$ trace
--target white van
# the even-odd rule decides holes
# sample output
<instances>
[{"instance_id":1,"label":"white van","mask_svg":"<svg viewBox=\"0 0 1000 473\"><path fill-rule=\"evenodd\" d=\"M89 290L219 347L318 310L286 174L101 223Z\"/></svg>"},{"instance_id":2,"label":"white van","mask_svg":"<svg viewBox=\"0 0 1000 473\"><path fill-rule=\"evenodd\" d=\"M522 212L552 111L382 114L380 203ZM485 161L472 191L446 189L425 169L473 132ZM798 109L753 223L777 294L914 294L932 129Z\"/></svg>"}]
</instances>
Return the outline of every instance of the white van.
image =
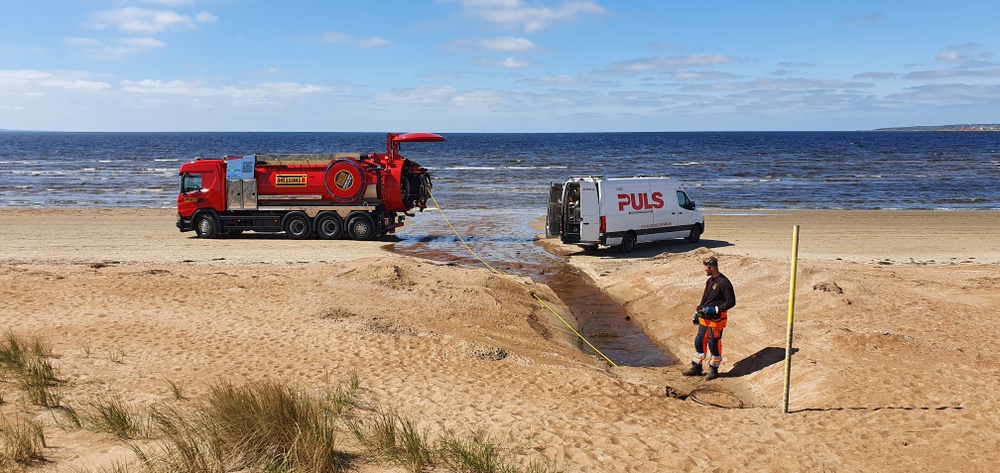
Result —
<instances>
[{"instance_id":1,"label":"white van","mask_svg":"<svg viewBox=\"0 0 1000 473\"><path fill-rule=\"evenodd\" d=\"M563 243L574 244L593 250L600 245L617 246L622 253L631 253L637 243L679 238L685 238L692 243L698 242L704 230L704 217L676 180L668 176L646 176L611 178L600 176L575 176L560 184L552 184L549 196L546 231L547 237L559 236Z\"/></svg>"}]
</instances>

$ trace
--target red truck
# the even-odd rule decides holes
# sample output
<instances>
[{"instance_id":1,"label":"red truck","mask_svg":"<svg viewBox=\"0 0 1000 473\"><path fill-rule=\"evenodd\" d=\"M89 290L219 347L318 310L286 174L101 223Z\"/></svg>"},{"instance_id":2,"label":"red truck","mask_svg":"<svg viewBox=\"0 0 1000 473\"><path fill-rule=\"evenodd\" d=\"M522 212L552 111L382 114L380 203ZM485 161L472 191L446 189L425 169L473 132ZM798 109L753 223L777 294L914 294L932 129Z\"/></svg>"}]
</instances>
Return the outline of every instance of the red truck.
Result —
<instances>
[{"instance_id":1,"label":"red truck","mask_svg":"<svg viewBox=\"0 0 1000 473\"><path fill-rule=\"evenodd\" d=\"M405 217L414 206L423 211L430 196L431 182L428 170L400 155L400 142L444 142L444 137L429 133L388 133L385 153L319 154L225 156L221 158L197 158L180 166L180 192L177 198L177 226L181 232L194 231L200 238L215 238L221 235L235 235L250 230L257 232L284 232L290 239L306 239L315 235L323 239L338 239L345 235L356 240L368 240L382 236L403 225Z\"/></svg>"}]
</instances>

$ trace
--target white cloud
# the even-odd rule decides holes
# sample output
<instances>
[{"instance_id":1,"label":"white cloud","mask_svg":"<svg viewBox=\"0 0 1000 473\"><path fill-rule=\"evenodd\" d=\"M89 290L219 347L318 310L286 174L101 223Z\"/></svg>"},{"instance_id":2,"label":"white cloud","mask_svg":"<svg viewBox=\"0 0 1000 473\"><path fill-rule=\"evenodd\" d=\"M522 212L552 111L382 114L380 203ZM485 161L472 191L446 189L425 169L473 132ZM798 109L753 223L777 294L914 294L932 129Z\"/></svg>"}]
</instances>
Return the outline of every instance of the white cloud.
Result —
<instances>
[{"instance_id":1,"label":"white cloud","mask_svg":"<svg viewBox=\"0 0 1000 473\"><path fill-rule=\"evenodd\" d=\"M810 79L799 78L777 79L764 78L745 82L734 82L694 85L685 86L680 89L686 91L717 92L748 90L813 90L852 89L873 87L872 83L858 82L846 82L838 80Z\"/></svg>"},{"instance_id":2,"label":"white cloud","mask_svg":"<svg viewBox=\"0 0 1000 473\"><path fill-rule=\"evenodd\" d=\"M673 79L681 81L701 81L724 80L731 80L736 78L737 76L729 73L713 71L678 71L672 75Z\"/></svg>"},{"instance_id":3,"label":"white cloud","mask_svg":"<svg viewBox=\"0 0 1000 473\"><path fill-rule=\"evenodd\" d=\"M348 34L340 32L325 32L320 35L320 42L324 43L351 46L360 47L374 47L390 45L390 41L381 37L371 37L364 39L360 39Z\"/></svg>"},{"instance_id":4,"label":"white cloud","mask_svg":"<svg viewBox=\"0 0 1000 473\"><path fill-rule=\"evenodd\" d=\"M96 59L107 60L119 59L125 56L142 53L152 49L165 47L165 43L154 38L146 37L130 37L128 38L117 38L112 44L107 44L100 40L92 38L68 38L64 41L68 46L80 48L85 54Z\"/></svg>"},{"instance_id":5,"label":"white cloud","mask_svg":"<svg viewBox=\"0 0 1000 473\"><path fill-rule=\"evenodd\" d=\"M263 83L246 86L208 86L193 82L177 80L168 81L154 80L143 80L139 81L123 81L120 89L126 93L147 96L219 97L241 101L259 103L277 99L301 96L329 91L329 88L314 85L289 82L279 82Z\"/></svg>"},{"instance_id":6,"label":"white cloud","mask_svg":"<svg viewBox=\"0 0 1000 473\"><path fill-rule=\"evenodd\" d=\"M506 37L500 37L482 40L480 43L483 48L488 51L505 52L519 52L530 51L538 49L538 45L527 39L518 37L508 36Z\"/></svg>"},{"instance_id":7,"label":"white cloud","mask_svg":"<svg viewBox=\"0 0 1000 473\"><path fill-rule=\"evenodd\" d=\"M953 69L928 70L911 72L903 76L906 79L924 80L960 77L987 78L1000 77L1000 69L994 65L992 69L963 69L959 68Z\"/></svg>"},{"instance_id":8,"label":"white cloud","mask_svg":"<svg viewBox=\"0 0 1000 473\"><path fill-rule=\"evenodd\" d=\"M608 69L613 72L634 74L635 73L646 73L670 71L675 71L687 67L697 66L701 67L733 63L737 60L730 56L722 54L697 54L685 56L661 56L614 62L610 64Z\"/></svg>"},{"instance_id":9,"label":"white cloud","mask_svg":"<svg viewBox=\"0 0 1000 473\"><path fill-rule=\"evenodd\" d=\"M938 61L945 61L950 62L963 61L971 58L971 55L959 53L958 51L950 50L940 52L935 59Z\"/></svg>"},{"instance_id":10,"label":"white cloud","mask_svg":"<svg viewBox=\"0 0 1000 473\"><path fill-rule=\"evenodd\" d=\"M503 59L485 58L480 58L469 61L470 64L491 67L495 67L511 69L518 69L539 66L538 62L525 59L521 59L512 57L508 57Z\"/></svg>"},{"instance_id":11,"label":"white cloud","mask_svg":"<svg viewBox=\"0 0 1000 473\"><path fill-rule=\"evenodd\" d=\"M194 0L143 0L143 2L155 4L168 7L177 7L190 5L194 4Z\"/></svg>"},{"instance_id":12,"label":"white cloud","mask_svg":"<svg viewBox=\"0 0 1000 473\"><path fill-rule=\"evenodd\" d=\"M868 72L864 73L855 74L853 77L857 79L887 79L894 78L898 76L898 74L893 72Z\"/></svg>"},{"instance_id":13,"label":"white cloud","mask_svg":"<svg viewBox=\"0 0 1000 473\"><path fill-rule=\"evenodd\" d=\"M156 10L134 7L126 7L118 9L99 11L90 15L92 22L90 26L97 29L116 29L122 32L144 34L155 34L170 29L179 28L196 29L199 23L208 23L217 21L217 17L207 12L200 12L194 18L168 10Z\"/></svg>"},{"instance_id":14,"label":"white cloud","mask_svg":"<svg viewBox=\"0 0 1000 473\"><path fill-rule=\"evenodd\" d=\"M45 89L58 89L81 92L95 92L110 89L111 85L107 82L88 80L91 74L72 71L45 71L21 69L23 70L0 70L0 88L10 91L25 91L32 92L38 87Z\"/></svg>"},{"instance_id":15,"label":"white cloud","mask_svg":"<svg viewBox=\"0 0 1000 473\"><path fill-rule=\"evenodd\" d=\"M561 21L571 21L584 14L602 14L607 11L594 1L584 0L576 0L566 1L556 8L542 7L530 7L520 0L453 0L459 3L464 15L480 19L500 27L520 29L527 33L540 31L548 27L550 23Z\"/></svg>"},{"instance_id":16,"label":"white cloud","mask_svg":"<svg viewBox=\"0 0 1000 473\"><path fill-rule=\"evenodd\" d=\"M970 104L974 105L981 104L986 100L995 100L1000 99L1000 85L994 84L973 85L967 84L935 84L931 85L925 85L908 88L906 92L890 95L886 97L888 99L936 104Z\"/></svg>"}]
</instances>

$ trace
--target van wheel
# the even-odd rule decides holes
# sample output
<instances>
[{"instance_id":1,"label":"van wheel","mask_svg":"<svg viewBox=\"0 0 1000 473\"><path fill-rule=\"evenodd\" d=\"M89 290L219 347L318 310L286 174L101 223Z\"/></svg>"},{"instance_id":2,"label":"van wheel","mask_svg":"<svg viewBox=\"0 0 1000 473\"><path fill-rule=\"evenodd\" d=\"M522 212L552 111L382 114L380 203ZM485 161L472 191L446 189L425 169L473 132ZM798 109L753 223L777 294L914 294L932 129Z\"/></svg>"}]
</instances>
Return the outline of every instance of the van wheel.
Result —
<instances>
[{"instance_id":1,"label":"van wheel","mask_svg":"<svg viewBox=\"0 0 1000 473\"><path fill-rule=\"evenodd\" d=\"M309 219L305 214L292 214L286 218L284 231L290 239L299 240L307 239L311 235L311 231Z\"/></svg>"},{"instance_id":2,"label":"van wheel","mask_svg":"<svg viewBox=\"0 0 1000 473\"><path fill-rule=\"evenodd\" d=\"M701 225L695 224L692 228L690 233L686 240L691 243L695 243L699 242L702 233L702 229Z\"/></svg>"},{"instance_id":3,"label":"van wheel","mask_svg":"<svg viewBox=\"0 0 1000 473\"><path fill-rule=\"evenodd\" d=\"M198 217L194 224L196 235L201 238L208 239L216 238L218 235L218 222L212 214L208 213L201 213Z\"/></svg>"},{"instance_id":4,"label":"van wheel","mask_svg":"<svg viewBox=\"0 0 1000 473\"><path fill-rule=\"evenodd\" d=\"M622 241L619 247L619 252L625 254L630 253L635 250L636 240L636 235L632 233L628 233L622 237Z\"/></svg>"}]
</instances>

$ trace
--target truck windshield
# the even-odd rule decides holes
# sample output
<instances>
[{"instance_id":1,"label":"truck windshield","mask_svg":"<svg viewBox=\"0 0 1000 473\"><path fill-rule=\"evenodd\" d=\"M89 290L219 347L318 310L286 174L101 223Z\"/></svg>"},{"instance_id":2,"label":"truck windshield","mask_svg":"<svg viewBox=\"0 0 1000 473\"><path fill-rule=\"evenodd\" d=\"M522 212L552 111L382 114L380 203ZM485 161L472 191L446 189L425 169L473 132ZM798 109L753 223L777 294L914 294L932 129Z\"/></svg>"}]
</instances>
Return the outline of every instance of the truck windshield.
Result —
<instances>
[{"instance_id":1,"label":"truck windshield","mask_svg":"<svg viewBox=\"0 0 1000 473\"><path fill-rule=\"evenodd\" d=\"M199 174L183 174L181 178L181 189L180 191L182 194L186 193L200 190L202 187L202 176Z\"/></svg>"}]
</instances>

